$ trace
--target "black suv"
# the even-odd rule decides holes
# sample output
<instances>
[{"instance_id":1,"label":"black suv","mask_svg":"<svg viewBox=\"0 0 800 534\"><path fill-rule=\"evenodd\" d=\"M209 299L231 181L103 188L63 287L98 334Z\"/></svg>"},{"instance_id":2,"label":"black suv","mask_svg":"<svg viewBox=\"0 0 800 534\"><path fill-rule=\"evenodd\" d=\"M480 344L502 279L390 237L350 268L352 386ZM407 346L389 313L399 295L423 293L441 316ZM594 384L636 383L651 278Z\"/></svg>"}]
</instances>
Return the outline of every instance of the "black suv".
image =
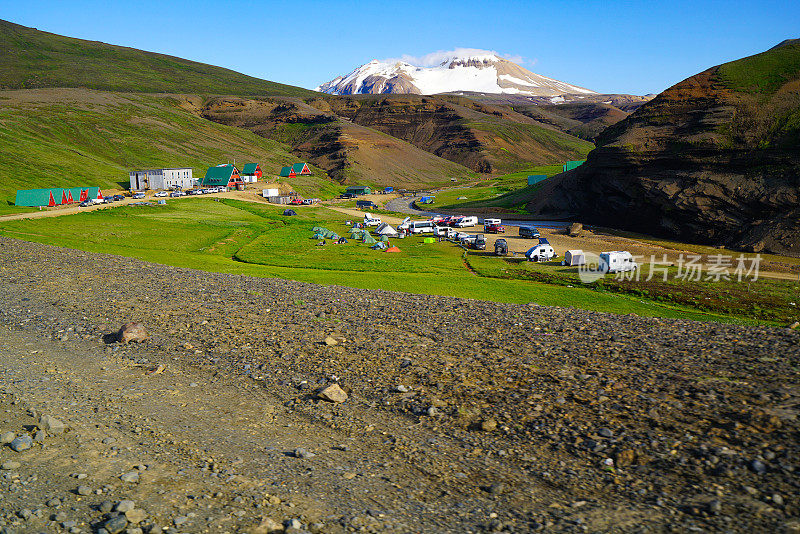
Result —
<instances>
[{"instance_id":1,"label":"black suv","mask_svg":"<svg viewBox=\"0 0 800 534\"><path fill-rule=\"evenodd\" d=\"M533 227L521 226L519 229L519 237L526 238L539 238L540 234L538 230Z\"/></svg>"}]
</instances>

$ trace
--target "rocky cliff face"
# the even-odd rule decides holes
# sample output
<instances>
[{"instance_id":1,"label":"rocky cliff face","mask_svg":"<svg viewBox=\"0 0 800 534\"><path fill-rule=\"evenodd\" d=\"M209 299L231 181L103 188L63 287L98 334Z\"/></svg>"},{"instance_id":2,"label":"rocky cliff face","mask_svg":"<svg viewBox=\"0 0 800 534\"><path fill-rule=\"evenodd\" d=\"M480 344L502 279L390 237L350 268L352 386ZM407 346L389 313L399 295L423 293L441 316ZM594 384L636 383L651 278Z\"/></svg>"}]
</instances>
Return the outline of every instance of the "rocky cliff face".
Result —
<instances>
[{"instance_id":1,"label":"rocky cliff face","mask_svg":"<svg viewBox=\"0 0 800 534\"><path fill-rule=\"evenodd\" d=\"M732 246L748 250L800 254L800 82L800 41L791 41L762 54L709 69L670 88L640 108L628 118L606 129L597 140L598 147L590 153L586 165L558 177L546 185L529 205L530 210L542 217L573 217L591 223L710 244Z\"/></svg>"}]
</instances>

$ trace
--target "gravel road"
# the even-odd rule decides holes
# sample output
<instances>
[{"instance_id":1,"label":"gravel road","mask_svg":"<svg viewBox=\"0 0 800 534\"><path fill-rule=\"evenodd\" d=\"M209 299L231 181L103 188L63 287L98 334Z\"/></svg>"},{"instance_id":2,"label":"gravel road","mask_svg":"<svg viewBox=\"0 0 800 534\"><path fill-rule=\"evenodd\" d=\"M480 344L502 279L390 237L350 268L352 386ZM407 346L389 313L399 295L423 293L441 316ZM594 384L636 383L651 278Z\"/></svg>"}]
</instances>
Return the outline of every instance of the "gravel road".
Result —
<instances>
[{"instance_id":1,"label":"gravel road","mask_svg":"<svg viewBox=\"0 0 800 534\"><path fill-rule=\"evenodd\" d=\"M0 238L0 370L0 439L0 532L90 532L99 528L179 532L527 532L798 531L798 428L800 335L794 330L611 315L535 305L512 305L208 273ZM119 344L109 335L129 320L141 321L151 336L144 343ZM343 404L321 401L316 391L335 382L349 395ZM43 430L42 415L54 416L68 427L63 432ZM5 440L10 434L32 443L18 453ZM129 499L141 513L113 511Z\"/></svg>"}]
</instances>

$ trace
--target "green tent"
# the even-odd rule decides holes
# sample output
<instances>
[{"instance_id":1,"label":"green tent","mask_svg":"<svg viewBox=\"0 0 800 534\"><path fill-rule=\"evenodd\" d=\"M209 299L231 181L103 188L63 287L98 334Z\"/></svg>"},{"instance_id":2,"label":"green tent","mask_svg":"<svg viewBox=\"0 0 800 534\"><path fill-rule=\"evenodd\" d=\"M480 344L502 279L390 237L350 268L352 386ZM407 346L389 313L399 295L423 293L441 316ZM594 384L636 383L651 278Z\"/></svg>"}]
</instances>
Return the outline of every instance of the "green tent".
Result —
<instances>
[{"instance_id":1,"label":"green tent","mask_svg":"<svg viewBox=\"0 0 800 534\"><path fill-rule=\"evenodd\" d=\"M384 250L388 248L386 244L382 242L377 242L369 248L376 250Z\"/></svg>"},{"instance_id":2,"label":"green tent","mask_svg":"<svg viewBox=\"0 0 800 534\"><path fill-rule=\"evenodd\" d=\"M331 236L330 234L330 239L336 240L340 239L341 236L334 232Z\"/></svg>"},{"instance_id":3,"label":"green tent","mask_svg":"<svg viewBox=\"0 0 800 534\"><path fill-rule=\"evenodd\" d=\"M374 244L377 242L372 236L365 232L364 237L362 242L365 244L370 244L368 245Z\"/></svg>"},{"instance_id":4,"label":"green tent","mask_svg":"<svg viewBox=\"0 0 800 534\"><path fill-rule=\"evenodd\" d=\"M325 234L325 237L328 238L333 238L333 236L337 235L336 233L330 230L327 230Z\"/></svg>"},{"instance_id":5,"label":"green tent","mask_svg":"<svg viewBox=\"0 0 800 534\"><path fill-rule=\"evenodd\" d=\"M388 242L388 236L386 235L381 235L379 239L382 242Z\"/></svg>"},{"instance_id":6,"label":"green tent","mask_svg":"<svg viewBox=\"0 0 800 534\"><path fill-rule=\"evenodd\" d=\"M323 230L324 230L324 228L317 226L314 227L310 230L314 232L319 232Z\"/></svg>"},{"instance_id":7,"label":"green tent","mask_svg":"<svg viewBox=\"0 0 800 534\"><path fill-rule=\"evenodd\" d=\"M311 238L316 240L325 239L325 235L320 233L317 233Z\"/></svg>"}]
</instances>

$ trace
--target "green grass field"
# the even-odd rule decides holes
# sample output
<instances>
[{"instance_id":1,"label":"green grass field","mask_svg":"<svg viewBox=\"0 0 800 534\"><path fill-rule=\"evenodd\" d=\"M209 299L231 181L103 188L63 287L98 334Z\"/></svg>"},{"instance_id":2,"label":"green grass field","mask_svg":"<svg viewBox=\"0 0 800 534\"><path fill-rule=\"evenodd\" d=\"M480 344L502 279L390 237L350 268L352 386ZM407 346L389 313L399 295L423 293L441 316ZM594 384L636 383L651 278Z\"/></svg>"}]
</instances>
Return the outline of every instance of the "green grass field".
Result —
<instances>
[{"instance_id":1,"label":"green grass field","mask_svg":"<svg viewBox=\"0 0 800 534\"><path fill-rule=\"evenodd\" d=\"M736 320L729 317L718 316L606 291L525 280L476 275L465 266L462 249L450 243L425 244L417 237L393 241L401 250L400 254L375 251L358 242L317 247L310 228L321 224L347 237L346 216L324 208L302 209L296 217L282 217L282 207L228 200L184 199L170 202L165 206L130 206L54 218L0 222L0 235L89 251L124 255L158 263L204 270L264 277L275 277L315 283L471 298L503 302L569 306L606 312L704 320Z\"/></svg>"}]
</instances>

